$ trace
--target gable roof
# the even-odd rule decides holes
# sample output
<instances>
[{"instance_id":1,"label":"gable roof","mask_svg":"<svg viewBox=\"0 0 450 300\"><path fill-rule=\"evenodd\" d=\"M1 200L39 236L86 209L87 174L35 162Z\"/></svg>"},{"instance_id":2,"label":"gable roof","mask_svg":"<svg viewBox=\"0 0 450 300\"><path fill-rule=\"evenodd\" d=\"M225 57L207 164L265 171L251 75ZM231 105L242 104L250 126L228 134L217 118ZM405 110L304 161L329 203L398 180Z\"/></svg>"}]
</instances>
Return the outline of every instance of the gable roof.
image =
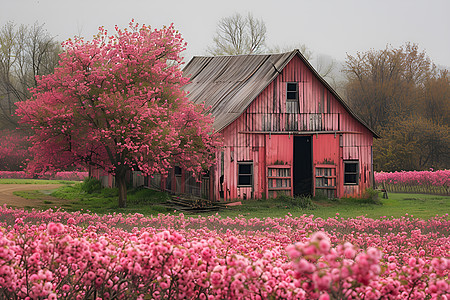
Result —
<instances>
[{"instance_id":1,"label":"gable roof","mask_svg":"<svg viewBox=\"0 0 450 300\"><path fill-rule=\"evenodd\" d=\"M224 56L215 56L193 57L183 70L183 75L190 78L190 83L183 88L188 93L188 98L196 104L205 103L205 107L210 107L209 111L214 118L213 126L216 131L220 131L237 119L260 93L277 77L288 63L296 56L300 58L312 72L330 91L349 113L377 137L379 137L372 129L368 127L362 119L358 117L334 90L317 72L297 49L295 51L279 54Z\"/></svg>"}]
</instances>

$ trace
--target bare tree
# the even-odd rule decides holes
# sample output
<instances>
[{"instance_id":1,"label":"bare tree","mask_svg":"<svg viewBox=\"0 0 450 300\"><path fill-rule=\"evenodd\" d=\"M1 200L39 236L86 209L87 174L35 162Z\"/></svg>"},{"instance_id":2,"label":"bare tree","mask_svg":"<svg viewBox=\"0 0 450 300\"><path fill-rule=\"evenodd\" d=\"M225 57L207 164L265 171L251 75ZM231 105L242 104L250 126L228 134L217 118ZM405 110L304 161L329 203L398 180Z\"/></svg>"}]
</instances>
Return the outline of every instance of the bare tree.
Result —
<instances>
[{"instance_id":1,"label":"bare tree","mask_svg":"<svg viewBox=\"0 0 450 300\"><path fill-rule=\"evenodd\" d=\"M215 45L207 49L207 53L214 55L229 55L252 54L256 54L264 52L265 48L266 30L265 22L261 19L256 19L250 13L245 17L238 13L237 13L232 16L223 18L219 21L216 32L216 35L213 39Z\"/></svg>"},{"instance_id":2,"label":"bare tree","mask_svg":"<svg viewBox=\"0 0 450 300\"><path fill-rule=\"evenodd\" d=\"M337 65L336 61L329 56L320 54L314 56L314 52L308 48L305 44L293 44L286 46L274 46L268 49L268 53L280 53L289 52L294 49L298 49L302 54L314 67L319 74L336 90L338 86L336 77Z\"/></svg>"},{"instance_id":3,"label":"bare tree","mask_svg":"<svg viewBox=\"0 0 450 300\"><path fill-rule=\"evenodd\" d=\"M25 100L29 98L30 94L28 89L36 86L36 76L52 73L58 63L59 55L62 51L59 43L44 29L43 25L35 24L33 26L17 25L10 21L0 29L0 125L12 127L17 126L17 121L14 115L16 102Z\"/></svg>"},{"instance_id":4,"label":"bare tree","mask_svg":"<svg viewBox=\"0 0 450 300\"><path fill-rule=\"evenodd\" d=\"M270 48L268 50L269 53L282 53L289 52L297 48L308 61L312 59L313 57L313 53L305 44L301 44L299 43L297 44L293 44L281 46L277 45Z\"/></svg>"},{"instance_id":5,"label":"bare tree","mask_svg":"<svg viewBox=\"0 0 450 300\"><path fill-rule=\"evenodd\" d=\"M418 94L426 79L436 75L435 67L424 52L418 52L418 45L408 43L404 46L396 49L391 47L381 50L372 50L362 53L358 53L354 56L348 55L345 72L348 80L346 87L349 104L368 121L371 127L379 130L399 116L406 116L418 111Z\"/></svg>"}]
</instances>

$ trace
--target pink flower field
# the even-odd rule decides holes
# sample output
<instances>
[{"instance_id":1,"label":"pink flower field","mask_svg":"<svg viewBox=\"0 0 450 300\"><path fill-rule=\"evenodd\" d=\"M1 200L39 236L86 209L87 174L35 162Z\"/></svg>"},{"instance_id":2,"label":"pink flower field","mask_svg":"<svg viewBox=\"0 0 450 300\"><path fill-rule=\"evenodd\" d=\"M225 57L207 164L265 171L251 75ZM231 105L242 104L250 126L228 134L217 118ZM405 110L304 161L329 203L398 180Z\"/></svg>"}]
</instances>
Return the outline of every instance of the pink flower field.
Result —
<instances>
[{"instance_id":1,"label":"pink flower field","mask_svg":"<svg viewBox=\"0 0 450 300\"><path fill-rule=\"evenodd\" d=\"M84 178L88 177L88 172L84 171L62 171L58 172L51 173L49 172L39 175L38 178L41 179L65 180L74 181L80 181L84 180ZM24 179L29 179L33 178L33 175L24 171L0 171L0 178Z\"/></svg>"},{"instance_id":2,"label":"pink flower field","mask_svg":"<svg viewBox=\"0 0 450 300\"><path fill-rule=\"evenodd\" d=\"M55 211L26 211L2 207L0 211L0 298L5 299L449 299L450 287L449 275L450 267L450 217L446 215L427 220L418 219L407 216L397 219L382 218L374 220L361 217L350 219L336 217L325 220L311 216L257 219L223 218L217 215L206 217L187 218L183 214L148 217L139 214L129 215L114 214L101 216L88 213Z\"/></svg>"},{"instance_id":3,"label":"pink flower field","mask_svg":"<svg viewBox=\"0 0 450 300\"><path fill-rule=\"evenodd\" d=\"M375 173L375 184L380 187L385 187L389 192L421 193L447 195L450 195L450 170L439 170L435 171L431 170L429 171L405 171L388 173L384 172Z\"/></svg>"}]
</instances>

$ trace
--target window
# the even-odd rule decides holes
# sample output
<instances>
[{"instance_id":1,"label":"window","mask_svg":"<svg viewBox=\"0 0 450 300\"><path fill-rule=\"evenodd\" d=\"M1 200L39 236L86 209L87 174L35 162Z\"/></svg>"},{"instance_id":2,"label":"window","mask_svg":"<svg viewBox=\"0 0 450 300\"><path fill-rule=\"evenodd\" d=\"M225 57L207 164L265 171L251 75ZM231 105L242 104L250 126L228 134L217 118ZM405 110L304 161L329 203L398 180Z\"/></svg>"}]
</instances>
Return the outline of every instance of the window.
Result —
<instances>
[{"instance_id":1,"label":"window","mask_svg":"<svg viewBox=\"0 0 450 300\"><path fill-rule=\"evenodd\" d=\"M294 82L288 82L287 84L287 88L286 97L287 101L297 101L298 99L298 83Z\"/></svg>"},{"instance_id":2,"label":"window","mask_svg":"<svg viewBox=\"0 0 450 300\"><path fill-rule=\"evenodd\" d=\"M253 163L251 162L239 162L238 165L238 187L251 186L253 185Z\"/></svg>"},{"instance_id":3,"label":"window","mask_svg":"<svg viewBox=\"0 0 450 300\"><path fill-rule=\"evenodd\" d=\"M182 170L179 166L175 166L174 171L175 176L181 176L182 174Z\"/></svg>"},{"instance_id":4,"label":"window","mask_svg":"<svg viewBox=\"0 0 450 300\"><path fill-rule=\"evenodd\" d=\"M359 174L359 163L358 161L354 161L348 160L350 161L344 161L344 184L347 185L356 185L358 184Z\"/></svg>"}]
</instances>

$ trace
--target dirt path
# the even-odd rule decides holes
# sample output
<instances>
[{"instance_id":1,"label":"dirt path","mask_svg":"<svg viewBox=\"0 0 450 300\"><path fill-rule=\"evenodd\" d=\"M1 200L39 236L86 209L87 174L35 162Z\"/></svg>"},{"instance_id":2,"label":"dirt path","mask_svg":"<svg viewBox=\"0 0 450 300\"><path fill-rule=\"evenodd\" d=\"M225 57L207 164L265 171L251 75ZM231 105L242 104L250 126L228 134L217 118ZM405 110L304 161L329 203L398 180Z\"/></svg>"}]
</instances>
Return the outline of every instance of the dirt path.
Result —
<instances>
[{"instance_id":1,"label":"dirt path","mask_svg":"<svg viewBox=\"0 0 450 300\"><path fill-rule=\"evenodd\" d=\"M32 191L36 190L45 191L50 191L58 188L65 185L61 184L0 184L0 204L2 207L5 203L9 207L19 207L42 208L48 208L58 206L58 207L64 204L65 200L63 200L46 195L41 196L36 199L28 199L13 195L13 192L18 191Z\"/></svg>"}]
</instances>

